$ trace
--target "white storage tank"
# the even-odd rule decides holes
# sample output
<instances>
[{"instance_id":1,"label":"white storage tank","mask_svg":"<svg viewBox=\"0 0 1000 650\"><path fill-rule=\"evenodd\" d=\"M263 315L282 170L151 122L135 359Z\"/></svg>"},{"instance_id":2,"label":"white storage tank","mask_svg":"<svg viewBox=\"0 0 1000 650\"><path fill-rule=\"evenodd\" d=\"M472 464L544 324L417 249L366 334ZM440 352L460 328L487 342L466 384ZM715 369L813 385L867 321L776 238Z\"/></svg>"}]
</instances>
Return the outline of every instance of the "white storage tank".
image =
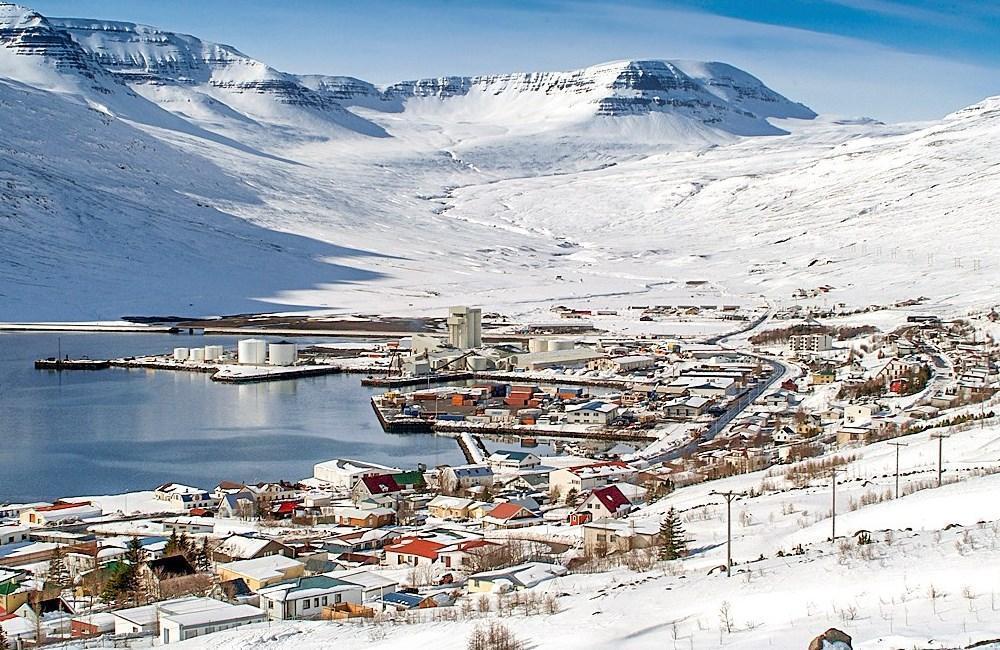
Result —
<instances>
[{"instance_id":1,"label":"white storage tank","mask_svg":"<svg viewBox=\"0 0 1000 650\"><path fill-rule=\"evenodd\" d=\"M210 345L204 347L204 359L207 361L213 361L221 359L224 353L224 347L220 345Z\"/></svg>"},{"instance_id":2,"label":"white storage tank","mask_svg":"<svg viewBox=\"0 0 1000 650\"><path fill-rule=\"evenodd\" d=\"M467 365L468 368L474 371L484 371L489 370L492 365L492 361L486 357L480 356L471 356L466 359Z\"/></svg>"},{"instance_id":3,"label":"white storage tank","mask_svg":"<svg viewBox=\"0 0 1000 650\"><path fill-rule=\"evenodd\" d=\"M541 338L531 338L528 343L528 350L532 353L545 352L549 350L549 344L547 339Z\"/></svg>"},{"instance_id":4,"label":"white storage tank","mask_svg":"<svg viewBox=\"0 0 1000 650\"><path fill-rule=\"evenodd\" d=\"M205 352L203 348L191 348L189 356L189 361L195 363L201 363L205 361Z\"/></svg>"},{"instance_id":5,"label":"white storage tank","mask_svg":"<svg viewBox=\"0 0 1000 650\"><path fill-rule=\"evenodd\" d=\"M576 342L572 339L555 339L548 342L548 351L571 350L575 348Z\"/></svg>"},{"instance_id":6,"label":"white storage tank","mask_svg":"<svg viewBox=\"0 0 1000 650\"><path fill-rule=\"evenodd\" d=\"M273 343L268 346L268 361L269 365L282 366L289 366L294 364L297 359L297 348L296 344L285 341Z\"/></svg>"},{"instance_id":7,"label":"white storage tank","mask_svg":"<svg viewBox=\"0 0 1000 650\"><path fill-rule=\"evenodd\" d=\"M264 340L254 339L246 339L238 342L238 363L249 365L265 365L267 344Z\"/></svg>"},{"instance_id":8,"label":"white storage tank","mask_svg":"<svg viewBox=\"0 0 1000 650\"><path fill-rule=\"evenodd\" d=\"M179 361L186 361L189 357L190 352L188 348L184 347L176 347L173 351L173 356L174 360Z\"/></svg>"}]
</instances>

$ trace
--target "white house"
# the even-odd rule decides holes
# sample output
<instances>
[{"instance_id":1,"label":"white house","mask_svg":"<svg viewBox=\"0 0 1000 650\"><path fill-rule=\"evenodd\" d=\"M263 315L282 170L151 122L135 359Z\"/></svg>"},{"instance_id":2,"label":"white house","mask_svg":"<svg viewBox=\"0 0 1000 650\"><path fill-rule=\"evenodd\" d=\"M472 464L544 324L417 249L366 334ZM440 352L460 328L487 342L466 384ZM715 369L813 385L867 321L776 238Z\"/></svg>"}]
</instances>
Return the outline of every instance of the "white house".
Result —
<instances>
[{"instance_id":1,"label":"white house","mask_svg":"<svg viewBox=\"0 0 1000 650\"><path fill-rule=\"evenodd\" d=\"M401 469L349 459L336 459L314 465L314 478L331 486L351 489L357 481L364 477L401 473Z\"/></svg>"},{"instance_id":2,"label":"white house","mask_svg":"<svg viewBox=\"0 0 1000 650\"><path fill-rule=\"evenodd\" d=\"M583 424L606 425L614 419L617 415L619 408L617 404L606 402L599 400L594 400L583 404L568 405L565 410L566 422L570 424Z\"/></svg>"},{"instance_id":3,"label":"white house","mask_svg":"<svg viewBox=\"0 0 1000 650\"><path fill-rule=\"evenodd\" d=\"M142 631L155 633L158 628L161 643L166 644L174 643L246 625L263 622L266 620L262 610L251 605L243 604L236 605L209 598L189 597L113 613L116 617L115 634L130 633L123 628L130 626L134 628L141 621ZM120 629L119 620L123 623Z\"/></svg>"},{"instance_id":4,"label":"white house","mask_svg":"<svg viewBox=\"0 0 1000 650\"><path fill-rule=\"evenodd\" d=\"M385 594L392 593L398 590L399 586L398 582L382 575L361 569L347 569L323 574L343 582L358 586L361 590L362 596L362 603L367 603L377 601Z\"/></svg>"},{"instance_id":5,"label":"white house","mask_svg":"<svg viewBox=\"0 0 1000 650\"><path fill-rule=\"evenodd\" d=\"M486 461L490 468L495 474L506 473L516 473L522 470L532 469L541 466L541 459L536 455L530 452L503 450L498 450L489 456Z\"/></svg>"},{"instance_id":6,"label":"white house","mask_svg":"<svg viewBox=\"0 0 1000 650\"><path fill-rule=\"evenodd\" d=\"M163 520L164 531L170 533L193 535L198 534L211 535L214 531L214 519L209 517L201 517L180 516Z\"/></svg>"},{"instance_id":7,"label":"white house","mask_svg":"<svg viewBox=\"0 0 1000 650\"><path fill-rule=\"evenodd\" d=\"M9 526L0 526L0 547L7 545L21 543L29 540L29 533L30 529L26 526L20 525L13 525Z\"/></svg>"},{"instance_id":8,"label":"white house","mask_svg":"<svg viewBox=\"0 0 1000 650\"><path fill-rule=\"evenodd\" d=\"M467 489L475 487L492 487L494 477L493 472L487 464L471 464L445 468L442 472L441 479L441 484L452 489Z\"/></svg>"},{"instance_id":9,"label":"white house","mask_svg":"<svg viewBox=\"0 0 1000 650\"><path fill-rule=\"evenodd\" d=\"M292 620L315 619L320 617L324 607L344 603L362 604L363 600L363 591L360 586L324 575L299 578L265 587L259 591L260 605L267 617L273 620Z\"/></svg>"},{"instance_id":10,"label":"white house","mask_svg":"<svg viewBox=\"0 0 1000 650\"><path fill-rule=\"evenodd\" d=\"M608 461L575 467L558 469L551 472L549 482L550 488L558 489L563 496L572 490L580 493L615 482L626 481L636 474L636 470L630 466L620 461Z\"/></svg>"},{"instance_id":11,"label":"white house","mask_svg":"<svg viewBox=\"0 0 1000 650\"><path fill-rule=\"evenodd\" d=\"M98 517L103 514L102 508L88 501L81 502L57 502L48 506L42 506L27 510L21 513L20 520L22 524L31 527L39 527L54 523L79 520Z\"/></svg>"}]
</instances>

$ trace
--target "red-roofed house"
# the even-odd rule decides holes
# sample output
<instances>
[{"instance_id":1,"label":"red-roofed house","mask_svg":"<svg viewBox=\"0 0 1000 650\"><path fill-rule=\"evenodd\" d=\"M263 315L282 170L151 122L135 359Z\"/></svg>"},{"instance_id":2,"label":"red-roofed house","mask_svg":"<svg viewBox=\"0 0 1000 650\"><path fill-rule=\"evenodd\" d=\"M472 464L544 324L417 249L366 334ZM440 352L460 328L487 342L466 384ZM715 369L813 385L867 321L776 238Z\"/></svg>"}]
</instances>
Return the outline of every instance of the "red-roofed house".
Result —
<instances>
[{"instance_id":1,"label":"red-roofed house","mask_svg":"<svg viewBox=\"0 0 1000 650\"><path fill-rule=\"evenodd\" d=\"M440 551L446 548L446 545L431 541L417 538L404 538L399 543L391 545L385 547L385 561L388 566L410 565L408 566L429 565L437 561Z\"/></svg>"},{"instance_id":2,"label":"red-roofed house","mask_svg":"<svg viewBox=\"0 0 1000 650\"><path fill-rule=\"evenodd\" d=\"M356 504L376 496L392 495L400 493L403 488L398 484L392 475L388 474L368 476L363 477L357 482L352 490L352 499Z\"/></svg>"},{"instance_id":3,"label":"red-roofed house","mask_svg":"<svg viewBox=\"0 0 1000 650\"><path fill-rule=\"evenodd\" d=\"M632 509L632 504L629 500L617 486L611 485L595 489L591 493L575 512L570 517L570 524L577 525L606 518L619 518L626 515Z\"/></svg>"},{"instance_id":4,"label":"red-roofed house","mask_svg":"<svg viewBox=\"0 0 1000 650\"><path fill-rule=\"evenodd\" d=\"M539 517L523 506L513 503L508 502L506 503L500 503L491 510L482 519L485 526L491 528L516 528L533 525L542 521Z\"/></svg>"}]
</instances>

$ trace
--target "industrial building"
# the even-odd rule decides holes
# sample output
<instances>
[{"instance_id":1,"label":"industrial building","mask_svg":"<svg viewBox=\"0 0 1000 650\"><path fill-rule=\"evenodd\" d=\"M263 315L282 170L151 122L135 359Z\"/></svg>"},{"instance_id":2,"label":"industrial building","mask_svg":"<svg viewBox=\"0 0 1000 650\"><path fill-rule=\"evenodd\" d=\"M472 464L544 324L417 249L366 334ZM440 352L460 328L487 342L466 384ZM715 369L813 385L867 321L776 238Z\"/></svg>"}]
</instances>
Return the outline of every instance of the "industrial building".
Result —
<instances>
[{"instance_id":1,"label":"industrial building","mask_svg":"<svg viewBox=\"0 0 1000 650\"><path fill-rule=\"evenodd\" d=\"M606 357L603 353L588 348L579 348L575 349L559 349L542 352L514 354L502 361L511 368L517 368L527 370L538 370L557 367L562 368L576 368L583 367L593 360Z\"/></svg>"},{"instance_id":2,"label":"industrial building","mask_svg":"<svg viewBox=\"0 0 1000 650\"><path fill-rule=\"evenodd\" d=\"M481 309L462 306L449 308L449 315L447 319L448 337L450 345L459 349L470 349L482 347L482 334L481 330L482 314Z\"/></svg>"}]
</instances>

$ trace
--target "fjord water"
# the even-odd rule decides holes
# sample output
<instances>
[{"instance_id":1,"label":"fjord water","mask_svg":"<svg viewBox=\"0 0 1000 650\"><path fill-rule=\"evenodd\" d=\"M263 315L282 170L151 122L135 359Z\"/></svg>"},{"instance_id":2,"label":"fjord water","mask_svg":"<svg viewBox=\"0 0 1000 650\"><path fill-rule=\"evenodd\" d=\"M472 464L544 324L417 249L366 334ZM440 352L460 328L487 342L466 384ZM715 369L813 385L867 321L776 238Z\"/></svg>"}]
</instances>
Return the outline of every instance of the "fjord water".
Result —
<instances>
[{"instance_id":1,"label":"fjord water","mask_svg":"<svg viewBox=\"0 0 1000 650\"><path fill-rule=\"evenodd\" d=\"M0 502L48 500L68 496L108 494L147 489L164 482L175 481L210 489L219 481L297 480L311 475L314 463L342 456L398 466L464 462L455 441L427 435L393 435L382 432L368 401L374 390L360 386L360 375L333 375L286 381L239 385L212 383L208 374L160 370L46 371L33 369L33 360L57 355L58 346L71 357L109 358L167 352L176 347L216 344L235 348L237 337L156 334L58 333L0 333Z\"/></svg>"}]
</instances>

